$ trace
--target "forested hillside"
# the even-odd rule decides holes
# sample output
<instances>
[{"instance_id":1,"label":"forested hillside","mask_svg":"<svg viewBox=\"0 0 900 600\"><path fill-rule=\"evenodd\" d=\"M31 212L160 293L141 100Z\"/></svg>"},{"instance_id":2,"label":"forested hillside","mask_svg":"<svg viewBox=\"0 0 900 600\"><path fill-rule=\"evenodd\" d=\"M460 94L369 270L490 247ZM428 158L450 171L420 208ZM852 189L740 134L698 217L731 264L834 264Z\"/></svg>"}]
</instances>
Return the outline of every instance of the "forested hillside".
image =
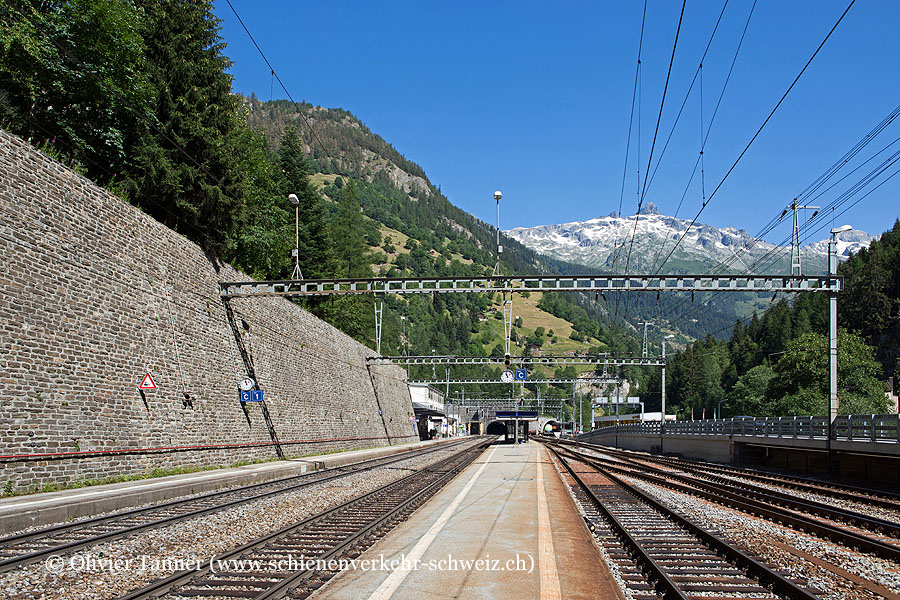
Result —
<instances>
[{"instance_id":1,"label":"forested hillside","mask_svg":"<svg viewBox=\"0 0 900 600\"><path fill-rule=\"evenodd\" d=\"M669 393L672 402L682 416L700 416L704 409L709 417L721 403L723 415L822 415L827 411L828 361L827 337L828 301L824 294L799 294L793 302L779 300L758 319L755 315L748 323L736 322L730 341L722 342L710 337L689 345L671 360ZM900 220L891 229L840 266L838 273L844 277L846 289L839 297L838 377L840 413L883 413L893 411L884 394L888 378L900 379ZM658 389L658 381L652 381L649 389ZM658 399L650 397L650 402L658 404Z\"/></svg>"},{"instance_id":2,"label":"forested hillside","mask_svg":"<svg viewBox=\"0 0 900 600\"><path fill-rule=\"evenodd\" d=\"M496 228L455 207L429 180L424 169L405 157L346 110L236 96L231 91L230 63L210 1L183 3L150 1L86 0L58 3L11 0L0 5L0 125L199 243L214 257L225 260L259 279L289 278L293 272L294 208L287 195L299 196L301 270L305 278L336 277L482 275L490 273L494 265ZM707 336L676 354L671 370L672 399L683 415L715 408L721 400L729 414L820 412L825 298L810 295L790 304L780 299L762 316L734 326L730 342ZM687 298L646 294L616 297L537 293L515 296L515 353L639 353L635 324L646 318L678 326L652 332L655 340L670 332L696 337L727 328L741 309L730 298L707 309ZM898 334L898 226L841 267L848 286L841 298L844 409L882 411L875 382L896 372ZM382 353L482 355L503 353L499 294L438 295L386 298ZM375 345L372 298L343 297L304 301L305 307L363 342ZM542 257L504 235L503 273L584 273L583 268ZM624 373L651 410L659 397L658 370L627 369ZM497 377L500 367L454 368L452 376ZM571 386L549 386L542 396L569 397ZM467 386L466 394L497 394L500 388ZM411 377L444 376L431 367L417 367ZM570 369L535 374L572 376L579 370ZM690 339L680 335L673 342L681 346Z\"/></svg>"},{"instance_id":3,"label":"forested hillside","mask_svg":"<svg viewBox=\"0 0 900 600\"><path fill-rule=\"evenodd\" d=\"M230 262L258 279L290 278L293 269L294 209L288 194L299 196L301 270L304 277L422 276L490 273L493 266L496 229L452 205L418 165L409 161L347 111L279 101L264 103L232 94L227 54L210 1L184 3L148 1L87 0L59 3L12 0L0 6L0 125L202 245L211 255ZM432 296L387 298L382 345L384 353L480 355L497 352L502 339L497 296L436 294ZM586 352L591 348L624 348L628 330L610 331L603 301L579 300L590 307L591 327L581 323L572 338L572 324L539 308L540 294L523 302L514 335L522 352L541 351L544 344L555 352ZM374 344L372 298L343 297L303 302L308 309L365 343ZM533 252L504 235L503 272L519 274L552 272ZM497 367L455 370L454 376L497 376ZM570 396L570 387L543 390L544 395ZM430 376L432 369L423 367L412 376ZM483 389L484 393L497 394L497 387Z\"/></svg>"}]
</instances>

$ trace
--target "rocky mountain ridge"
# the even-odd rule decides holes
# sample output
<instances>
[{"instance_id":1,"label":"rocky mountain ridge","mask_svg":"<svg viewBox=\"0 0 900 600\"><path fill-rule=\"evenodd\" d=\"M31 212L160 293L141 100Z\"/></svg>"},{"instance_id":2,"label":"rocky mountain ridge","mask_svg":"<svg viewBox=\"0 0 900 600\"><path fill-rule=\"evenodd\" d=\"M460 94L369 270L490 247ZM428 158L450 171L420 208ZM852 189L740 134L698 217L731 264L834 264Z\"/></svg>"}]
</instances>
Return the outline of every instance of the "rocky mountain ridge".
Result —
<instances>
[{"instance_id":1,"label":"rocky mountain ridge","mask_svg":"<svg viewBox=\"0 0 900 600\"><path fill-rule=\"evenodd\" d=\"M680 237L684 237L674 254L663 267L662 273L706 272L712 269L718 272L743 273L749 272L770 274L790 272L790 247L777 245L756 239L745 230L734 227L721 228L699 223L688 229L690 221L660 214L654 203L648 203L638 216L621 217L615 213L586 221L510 229L504 233L540 254L604 271L623 271L627 260L629 273L655 273ZM802 246L801 253L805 274L822 274L827 267L828 239ZM837 247L839 255L845 257L869 245L874 238L860 229L843 233ZM781 228L786 236L790 235L790 222L786 219Z\"/></svg>"}]
</instances>

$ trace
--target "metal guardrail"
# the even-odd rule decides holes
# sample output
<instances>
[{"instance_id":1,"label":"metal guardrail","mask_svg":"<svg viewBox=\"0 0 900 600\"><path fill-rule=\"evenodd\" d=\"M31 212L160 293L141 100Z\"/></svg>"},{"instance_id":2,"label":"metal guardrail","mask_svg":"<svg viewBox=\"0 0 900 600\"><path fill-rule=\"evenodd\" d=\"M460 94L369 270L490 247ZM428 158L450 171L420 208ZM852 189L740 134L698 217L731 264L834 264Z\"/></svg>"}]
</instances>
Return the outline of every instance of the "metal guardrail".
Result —
<instances>
[{"instance_id":1,"label":"metal guardrail","mask_svg":"<svg viewBox=\"0 0 900 600\"><path fill-rule=\"evenodd\" d=\"M665 435L684 435L733 436L772 438L817 439L825 440L827 436L827 416L808 416L804 417L751 417L710 420L667 422L665 426ZM881 443L900 443L900 415L859 415L839 416L835 421L834 440ZM606 433L660 435L660 422L645 422L599 428L583 435L601 435Z\"/></svg>"}]
</instances>

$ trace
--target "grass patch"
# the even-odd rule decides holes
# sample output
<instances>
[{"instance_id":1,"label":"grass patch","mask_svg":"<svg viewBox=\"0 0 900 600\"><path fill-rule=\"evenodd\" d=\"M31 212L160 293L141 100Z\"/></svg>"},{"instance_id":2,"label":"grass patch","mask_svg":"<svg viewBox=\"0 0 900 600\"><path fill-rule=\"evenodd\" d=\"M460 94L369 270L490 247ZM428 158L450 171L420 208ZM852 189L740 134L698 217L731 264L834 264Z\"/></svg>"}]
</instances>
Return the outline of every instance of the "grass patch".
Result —
<instances>
[{"instance_id":1,"label":"grass patch","mask_svg":"<svg viewBox=\"0 0 900 600\"><path fill-rule=\"evenodd\" d=\"M166 469L158 468L142 473L58 483L54 482L22 489L14 489L14 483L11 479L6 482L2 492L2 497L20 496L118 483L223 469L274 462L284 460L292 460L338 453L350 451L374 449L378 446L368 446L363 448L343 449L335 449L296 455L287 456L282 459L277 457L269 457L247 460L241 460L225 465L191 466Z\"/></svg>"}]
</instances>

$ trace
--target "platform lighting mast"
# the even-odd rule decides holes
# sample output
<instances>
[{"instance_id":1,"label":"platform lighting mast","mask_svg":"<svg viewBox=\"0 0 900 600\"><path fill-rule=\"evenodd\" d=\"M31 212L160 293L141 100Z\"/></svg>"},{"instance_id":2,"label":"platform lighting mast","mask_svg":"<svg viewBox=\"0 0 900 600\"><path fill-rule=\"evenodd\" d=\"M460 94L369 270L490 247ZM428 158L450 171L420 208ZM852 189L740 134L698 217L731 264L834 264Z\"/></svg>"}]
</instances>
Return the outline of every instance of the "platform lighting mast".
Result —
<instances>
[{"instance_id":1,"label":"platform lighting mast","mask_svg":"<svg viewBox=\"0 0 900 600\"><path fill-rule=\"evenodd\" d=\"M295 207L295 247L292 251L292 256L295 260L295 267L291 279L298 280L302 279L302 274L300 270L299 259L299 200L296 194L291 193L288 197L288 199Z\"/></svg>"},{"instance_id":2,"label":"platform lighting mast","mask_svg":"<svg viewBox=\"0 0 900 600\"><path fill-rule=\"evenodd\" d=\"M499 210L499 206L502 195L501 190L495 191L493 196L496 201L497 227L496 244L497 242L497 258L493 273L495 277L501 275L500 266L500 259L503 249L500 243L500 229Z\"/></svg>"}]
</instances>

